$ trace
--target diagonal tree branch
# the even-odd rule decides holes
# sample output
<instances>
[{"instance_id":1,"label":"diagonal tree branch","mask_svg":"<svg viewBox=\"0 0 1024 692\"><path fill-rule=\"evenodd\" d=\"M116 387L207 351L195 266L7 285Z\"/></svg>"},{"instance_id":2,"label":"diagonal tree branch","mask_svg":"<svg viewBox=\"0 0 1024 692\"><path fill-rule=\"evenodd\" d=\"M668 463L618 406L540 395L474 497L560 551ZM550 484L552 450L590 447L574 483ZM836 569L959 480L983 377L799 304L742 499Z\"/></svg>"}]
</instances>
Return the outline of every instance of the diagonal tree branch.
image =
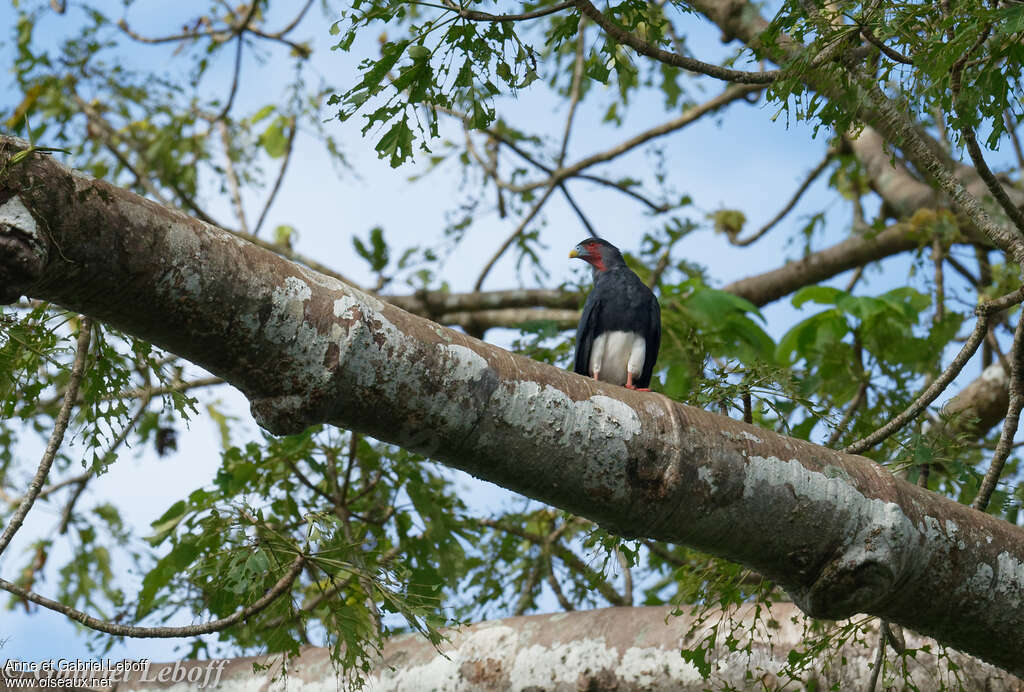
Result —
<instances>
[{"instance_id":1,"label":"diagonal tree branch","mask_svg":"<svg viewBox=\"0 0 1024 692\"><path fill-rule=\"evenodd\" d=\"M0 556L5 551L14 535L21 527L29 511L42 490L57 452L62 444L71 413L78 395L78 391L84 372L91 335L92 322L88 317L81 320L77 341L76 354L68 384L65 390L62 406L54 423L54 427L40 463L27 491L11 519L0 536Z\"/></svg>"},{"instance_id":2,"label":"diagonal tree branch","mask_svg":"<svg viewBox=\"0 0 1024 692\"><path fill-rule=\"evenodd\" d=\"M43 155L8 165L14 146L1 153L0 275L8 277L3 295L22 293L94 316L180 355L224 378L248 396L256 422L275 434L301 431L310 424L329 422L396 444L594 521L619 535L675 542L736 560L783 586L806 613L829 620L866 612L930 635L1016 673L1024 673L1024 601L1024 529L901 481L875 463L677 403L660 395L626 390L553 368L446 329L119 188L74 174ZM28 256L37 258L11 271L8 262Z\"/></svg>"},{"instance_id":3,"label":"diagonal tree branch","mask_svg":"<svg viewBox=\"0 0 1024 692\"><path fill-rule=\"evenodd\" d=\"M588 0L574 0L574 4L582 14L595 22L606 33L618 42L631 47L638 53L667 64L710 76L724 81L742 84L767 85L777 80L782 73L777 70L758 72L749 72L727 68L664 50L627 31L602 13Z\"/></svg>"}]
</instances>

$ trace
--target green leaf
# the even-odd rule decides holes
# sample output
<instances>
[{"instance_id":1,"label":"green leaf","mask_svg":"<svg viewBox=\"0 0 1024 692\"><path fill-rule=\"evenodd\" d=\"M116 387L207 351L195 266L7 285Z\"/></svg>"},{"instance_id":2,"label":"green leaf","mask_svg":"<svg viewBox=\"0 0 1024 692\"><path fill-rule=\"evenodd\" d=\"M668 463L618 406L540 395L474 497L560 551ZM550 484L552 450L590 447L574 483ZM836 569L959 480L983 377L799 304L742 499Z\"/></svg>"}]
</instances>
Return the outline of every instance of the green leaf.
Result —
<instances>
[{"instance_id":1,"label":"green leaf","mask_svg":"<svg viewBox=\"0 0 1024 692\"><path fill-rule=\"evenodd\" d=\"M836 304L839 299L849 294L839 289L827 286L814 285L802 288L793 295L791 302L794 307L798 308L809 301L821 304Z\"/></svg>"},{"instance_id":2,"label":"green leaf","mask_svg":"<svg viewBox=\"0 0 1024 692\"><path fill-rule=\"evenodd\" d=\"M138 598L136 609L136 620L144 617L152 610L157 592L169 583L194 562L200 551L192 536L187 536L181 541L146 574Z\"/></svg>"},{"instance_id":3,"label":"green leaf","mask_svg":"<svg viewBox=\"0 0 1024 692\"><path fill-rule=\"evenodd\" d=\"M413 134L406 119L404 118L400 121L395 123L379 140L375 148L380 158L389 158L391 167L396 168L412 156L412 142Z\"/></svg>"},{"instance_id":4,"label":"green leaf","mask_svg":"<svg viewBox=\"0 0 1024 692\"><path fill-rule=\"evenodd\" d=\"M259 137L260 144L271 158L279 158L285 155L287 151L289 138L285 130L289 127L290 119L284 116L277 116Z\"/></svg>"}]
</instances>

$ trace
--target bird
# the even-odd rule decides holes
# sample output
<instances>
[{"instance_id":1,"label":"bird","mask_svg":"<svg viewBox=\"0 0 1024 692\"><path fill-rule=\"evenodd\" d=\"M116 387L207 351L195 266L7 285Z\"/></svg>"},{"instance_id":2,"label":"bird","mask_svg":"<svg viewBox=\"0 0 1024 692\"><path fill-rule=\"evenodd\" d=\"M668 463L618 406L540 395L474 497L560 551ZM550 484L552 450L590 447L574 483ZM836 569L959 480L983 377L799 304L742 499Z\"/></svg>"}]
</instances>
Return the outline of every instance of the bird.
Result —
<instances>
[{"instance_id":1,"label":"bird","mask_svg":"<svg viewBox=\"0 0 1024 692\"><path fill-rule=\"evenodd\" d=\"M586 299L577 331L574 372L634 390L648 391L661 340L660 306L654 293L626 264L619 250L607 241L594 237L583 240L573 248L568 257L583 259L592 266L594 286Z\"/></svg>"}]
</instances>

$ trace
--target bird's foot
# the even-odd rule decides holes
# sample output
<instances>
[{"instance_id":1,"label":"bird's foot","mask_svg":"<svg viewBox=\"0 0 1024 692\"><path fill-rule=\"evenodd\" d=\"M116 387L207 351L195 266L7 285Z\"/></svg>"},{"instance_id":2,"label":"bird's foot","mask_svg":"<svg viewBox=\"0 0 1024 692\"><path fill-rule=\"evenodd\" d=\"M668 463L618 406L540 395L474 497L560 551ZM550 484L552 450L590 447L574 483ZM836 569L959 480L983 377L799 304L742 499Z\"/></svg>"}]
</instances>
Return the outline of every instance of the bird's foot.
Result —
<instances>
[{"instance_id":1,"label":"bird's foot","mask_svg":"<svg viewBox=\"0 0 1024 692\"><path fill-rule=\"evenodd\" d=\"M639 388L631 384L627 384L624 386L628 389L636 391L651 392L650 388Z\"/></svg>"}]
</instances>

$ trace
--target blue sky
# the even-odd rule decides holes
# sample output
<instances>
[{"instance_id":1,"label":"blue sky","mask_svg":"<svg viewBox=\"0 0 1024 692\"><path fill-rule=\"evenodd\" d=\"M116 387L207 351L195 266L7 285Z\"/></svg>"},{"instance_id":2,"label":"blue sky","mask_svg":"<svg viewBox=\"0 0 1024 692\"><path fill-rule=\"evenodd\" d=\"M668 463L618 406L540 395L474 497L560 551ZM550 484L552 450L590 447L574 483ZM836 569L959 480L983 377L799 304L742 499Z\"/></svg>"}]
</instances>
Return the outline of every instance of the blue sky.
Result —
<instances>
[{"instance_id":1,"label":"blue sky","mask_svg":"<svg viewBox=\"0 0 1024 692\"><path fill-rule=\"evenodd\" d=\"M379 225L395 247L439 240L461 180L452 166L433 172L425 183L410 183L408 177L422 170L414 165L395 170L373 152L374 139L362 137L358 117L349 123L326 122L341 141L352 170L338 172L316 140L300 135L290 174L265 227L287 224L299 229L297 249L365 284L373 283L365 263L352 252L351 238ZM720 207L741 209L748 217L748 233L773 216L823 155L827 142L824 136L812 140L807 124L771 118L778 106L738 104L719 117L706 118L670 139L665 160L679 190L695 199L694 220ZM181 439L178 454L161 460L149 452L126 455L108 473L91 484L82 502L87 506L114 496L137 536L146 536L149 524L177 499L210 481L219 463L219 435L211 425L200 418ZM20 607L2 615L0 658L90 657L87 641L65 617L38 609L28 617ZM706 266L717 285L773 268L800 255L803 246L765 239L762 251L741 250L707 228L684 239L676 254ZM606 239L635 252L641 235L657 223L643 215L642 208L603 188L573 182L572 190ZM586 234L566 203L558 196L545 209L542 257L551 274L548 286L584 274L584 265L567 260L568 250ZM611 134L599 124L602 108L581 109L568 160L589 154L667 118L657 100L645 97L633 108L623 128ZM445 263L442 273L454 291L470 290L483 261L518 221L489 215ZM321 49L330 44L329 23L314 9L296 34L317 44L315 68L340 85L354 81L357 55L376 48L377 33L368 34L351 54ZM820 248L844 236L849 222L849 208L829 195L820 179L773 234L786 237L805 223L808 214L824 209L830 223L814 243ZM128 15L134 29L151 36L176 30L206 2L135 1ZM273 58L260 64L250 59L243 67L243 81L268 85L265 90L243 88L237 107L243 113L281 97L291 66ZM542 93L528 92L501 103L511 121L547 122L552 139L560 133L566 105ZM10 579L29 539L49 529L61 507L40 504L0 565L0 575ZM112 656L172 660L181 656L172 641L132 640L110 652ZM687 42L693 53L708 60L722 53L717 31L693 16L685 21L695 29ZM905 284L910 260L898 258L884 262L884 273L869 274L872 293ZM764 309L769 333L778 338L800 315L785 299ZM66 16L45 12L38 32L55 40L82 18L74 0ZM457 473L481 513L510 495ZM225 387L200 395L201 401L217 400L251 427L247 404L235 390ZM518 276L511 253L501 261L484 286L491 289L516 287L530 275ZM16 16L9 2L0 2L0 63L11 63L10 30ZM137 66L161 66L173 49L134 49L126 56ZM644 150L640 149L605 169L614 178L620 170L650 165ZM229 76L222 58L207 89L223 92ZM222 196L209 204L217 218L231 219L230 205ZM102 1L95 4L117 18L122 2ZM39 449L23 449L25 468L34 467ZM9 106L14 90L0 84L0 104ZM54 576L36 585L47 596L55 591ZM492 331L488 340L507 344L508 335ZM722 87L707 81L708 98ZM461 136L453 127L443 134ZM125 574L126 585L138 576ZM845 276L832 282L843 286ZM325 107L325 120L334 114Z\"/></svg>"}]
</instances>

